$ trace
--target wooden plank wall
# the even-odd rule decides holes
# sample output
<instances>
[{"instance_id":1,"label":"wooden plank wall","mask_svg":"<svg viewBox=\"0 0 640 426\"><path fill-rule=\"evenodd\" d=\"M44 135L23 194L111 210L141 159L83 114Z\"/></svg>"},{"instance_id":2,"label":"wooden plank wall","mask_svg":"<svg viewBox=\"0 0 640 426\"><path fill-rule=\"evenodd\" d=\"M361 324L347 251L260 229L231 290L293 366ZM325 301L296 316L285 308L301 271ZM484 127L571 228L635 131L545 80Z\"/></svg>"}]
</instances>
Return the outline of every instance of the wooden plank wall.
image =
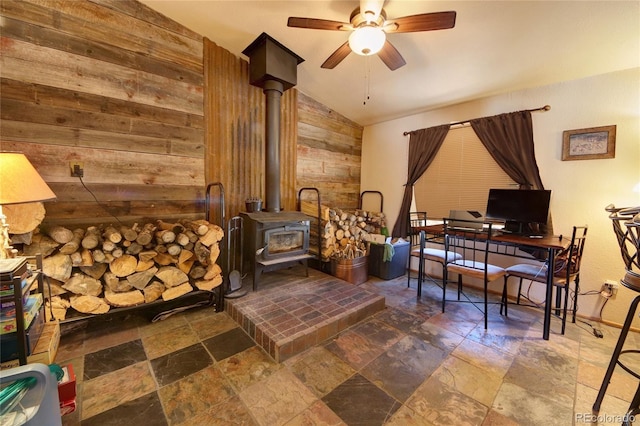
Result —
<instances>
[{"instance_id":1,"label":"wooden plank wall","mask_svg":"<svg viewBox=\"0 0 640 426\"><path fill-rule=\"evenodd\" d=\"M47 211L45 222L66 223L106 223L118 220L129 223L144 218L160 218L203 217L204 169L204 111L203 44L202 37L137 2L109 0L73 1L28 0L2 2L1 75L1 119L0 150L24 152L57 195L57 201L44 203ZM84 163L84 187L78 178L71 177L69 164L72 160Z\"/></svg>"},{"instance_id":2,"label":"wooden plank wall","mask_svg":"<svg viewBox=\"0 0 640 426\"><path fill-rule=\"evenodd\" d=\"M264 95L261 89L248 85L248 62L134 0L26 0L0 2L2 29L0 41L0 151L23 151L58 196L58 201L46 203L46 222L61 224L93 224L114 222L114 216L126 223L152 218L204 218L205 187L213 181L224 184L227 219L243 210L245 197L264 196ZM362 128L293 88L285 92L282 98L281 157L281 193L283 209L294 210L299 187L319 187L324 204L346 208L356 207L359 192ZM84 162L84 184L70 176L69 161Z\"/></svg>"},{"instance_id":3,"label":"wooden plank wall","mask_svg":"<svg viewBox=\"0 0 640 426\"><path fill-rule=\"evenodd\" d=\"M360 191L360 171L363 127L349 120L309 97L299 93L298 100L298 116L297 182L298 188L307 187L318 187L324 205L346 209L357 208ZM312 196L313 192L305 193ZM315 202L315 197L309 198Z\"/></svg>"}]
</instances>

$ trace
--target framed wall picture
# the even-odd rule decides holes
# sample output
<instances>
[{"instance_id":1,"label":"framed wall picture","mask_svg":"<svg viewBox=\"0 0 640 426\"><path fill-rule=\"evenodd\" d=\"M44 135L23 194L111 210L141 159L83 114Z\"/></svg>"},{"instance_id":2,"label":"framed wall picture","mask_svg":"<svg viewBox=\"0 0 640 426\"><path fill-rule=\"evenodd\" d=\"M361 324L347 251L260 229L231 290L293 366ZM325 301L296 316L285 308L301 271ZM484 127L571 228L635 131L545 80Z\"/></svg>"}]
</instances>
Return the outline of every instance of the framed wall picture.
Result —
<instances>
[{"instance_id":1,"label":"framed wall picture","mask_svg":"<svg viewBox=\"0 0 640 426\"><path fill-rule=\"evenodd\" d=\"M616 128L615 124L610 126L605 126L573 130L568 130L563 132L562 160L577 160L598 159L615 158L615 148Z\"/></svg>"}]
</instances>

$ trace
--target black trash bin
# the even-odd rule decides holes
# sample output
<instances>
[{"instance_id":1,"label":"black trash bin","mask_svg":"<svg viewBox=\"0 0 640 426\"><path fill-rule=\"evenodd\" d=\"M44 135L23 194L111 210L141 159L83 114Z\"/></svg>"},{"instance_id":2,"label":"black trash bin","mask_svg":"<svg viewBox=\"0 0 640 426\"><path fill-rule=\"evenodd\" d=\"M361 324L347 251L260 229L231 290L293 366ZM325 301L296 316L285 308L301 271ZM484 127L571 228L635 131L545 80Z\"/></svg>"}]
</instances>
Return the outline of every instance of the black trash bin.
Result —
<instances>
[{"instance_id":1,"label":"black trash bin","mask_svg":"<svg viewBox=\"0 0 640 426\"><path fill-rule=\"evenodd\" d=\"M394 254L390 261L385 262L384 259L385 244L381 244L371 243L369 250L369 274L385 280L389 280L404 275L406 271L409 253L410 242L399 239L391 244L394 250Z\"/></svg>"}]
</instances>

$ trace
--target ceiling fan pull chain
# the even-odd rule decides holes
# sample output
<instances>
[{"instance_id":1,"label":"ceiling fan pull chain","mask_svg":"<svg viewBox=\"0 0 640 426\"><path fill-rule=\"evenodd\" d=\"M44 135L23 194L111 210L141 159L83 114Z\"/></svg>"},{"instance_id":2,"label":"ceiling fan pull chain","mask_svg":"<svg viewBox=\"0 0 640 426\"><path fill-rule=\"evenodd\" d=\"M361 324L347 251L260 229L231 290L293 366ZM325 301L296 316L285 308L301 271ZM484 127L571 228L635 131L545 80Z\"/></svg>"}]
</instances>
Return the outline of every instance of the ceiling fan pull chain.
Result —
<instances>
[{"instance_id":1,"label":"ceiling fan pull chain","mask_svg":"<svg viewBox=\"0 0 640 426\"><path fill-rule=\"evenodd\" d=\"M365 79L364 98L363 105L365 105L366 107L367 102L370 98L370 73L371 75L370 68L370 58L369 56L365 56L365 76L364 81Z\"/></svg>"}]
</instances>

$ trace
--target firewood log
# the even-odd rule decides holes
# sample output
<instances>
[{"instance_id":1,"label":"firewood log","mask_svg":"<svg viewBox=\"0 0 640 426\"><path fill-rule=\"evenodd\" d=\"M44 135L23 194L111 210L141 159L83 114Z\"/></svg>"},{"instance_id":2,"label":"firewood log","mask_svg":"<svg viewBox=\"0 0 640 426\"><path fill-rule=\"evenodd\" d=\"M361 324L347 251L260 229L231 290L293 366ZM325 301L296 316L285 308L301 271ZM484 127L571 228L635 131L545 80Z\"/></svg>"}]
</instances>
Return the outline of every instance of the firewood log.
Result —
<instances>
[{"instance_id":1,"label":"firewood log","mask_svg":"<svg viewBox=\"0 0 640 426\"><path fill-rule=\"evenodd\" d=\"M109 267L110 271L114 273L118 277L125 277L135 272L137 264L137 259L133 256L124 254L120 257L116 258L110 263Z\"/></svg>"},{"instance_id":2,"label":"firewood log","mask_svg":"<svg viewBox=\"0 0 640 426\"><path fill-rule=\"evenodd\" d=\"M166 289L162 294L162 298L166 301L171 300L193 291L193 287L187 282L179 285L178 286Z\"/></svg>"},{"instance_id":3,"label":"firewood log","mask_svg":"<svg viewBox=\"0 0 640 426\"><path fill-rule=\"evenodd\" d=\"M172 256L178 256L182 250L182 248L180 245L176 244L171 244L167 246L167 253Z\"/></svg>"},{"instance_id":4,"label":"firewood log","mask_svg":"<svg viewBox=\"0 0 640 426\"><path fill-rule=\"evenodd\" d=\"M106 271L102 277L102 281L107 289L108 287L112 291L129 291L132 287L127 280L120 280L116 275L109 271Z\"/></svg>"},{"instance_id":5,"label":"firewood log","mask_svg":"<svg viewBox=\"0 0 640 426\"><path fill-rule=\"evenodd\" d=\"M104 239L112 242L115 244L121 243L122 239L122 235L115 227L111 226L107 226L104 231L103 234Z\"/></svg>"},{"instance_id":6,"label":"firewood log","mask_svg":"<svg viewBox=\"0 0 640 426\"><path fill-rule=\"evenodd\" d=\"M223 279L221 275L219 275L210 280L200 280L195 282L195 286L200 290L205 291L211 291L215 288L221 285L223 281Z\"/></svg>"},{"instance_id":7,"label":"firewood log","mask_svg":"<svg viewBox=\"0 0 640 426\"><path fill-rule=\"evenodd\" d=\"M111 254L113 257L114 258L119 258L123 256L124 254L124 250L121 248L120 247L116 247L111 253Z\"/></svg>"},{"instance_id":8,"label":"firewood log","mask_svg":"<svg viewBox=\"0 0 640 426\"><path fill-rule=\"evenodd\" d=\"M127 292L113 292L109 290L106 290L104 296L104 300L110 305L114 307L125 307L136 306L144 303L145 299L143 293L139 290L135 289Z\"/></svg>"},{"instance_id":9,"label":"firewood log","mask_svg":"<svg viewBox=\"0 0 640 426\"><path fill-rule=\"evenodd\" d=\"M215 264L213 264L208 267L206 272L204 276L203 277L204 280L210 280L221 274L222 271L219 265Z\"/></svg>"},{"instance_id":10,"label":"firewood log","mask_svg":"<svg viewBox=\"0 0 640 426\"><path fill-rule=\"evenodd\" d=\"M167 253L158 253L154 258L155 263L156 263L161 266L166 266L177 263L177 258L176 258L172 256Z\"/></svg>"},{"instance_id":11,"label":"firewood log","mask_svg":"<svg viewBox=\"0 0 640 426\"><path fill-rule=\"evenodd\" d=\"M70 241L66 243L61 247L60 246L59 252L63 254L70 254L76 252L79 248L83 237L85 232L83 228L77 228L72 231L74 237Z\"/></svg>"},{"instance_id":12,"label":"firewood log","mask_svg":"<svg viewBox=\"0 0 640 426\"><path fill-rule=\"evenodd\" d=\"M64 289L78 295L82 295L99 296L103 291L102 282L83 273L76 273L67 280L63 286Z\"/></svg>"},{"instance_id":13,"label":"firewood log","mask_svg":"<svg viewBox=\"0 0 640 426\"><path fill-rule=\"evenodd\" d=\"M43 271L46 276L65 283L70 278L72 271L72 264L70 256L59 253L55 255L43 258Z\"/></svg>"},{"instance_id":14,"label":"firewood log","mask_svg":"<svg viewBox=\"0 0 640 426\"><path fill-rule=\"evenodd\" d=\"M210 248L210 253L209 260L208 264L215 264L220 254L220 251L219 244L215 243L217 244L213 244Z\"/></svg>"},{"instance_id":15,"label":"firewood log","mask_svg":"<svg viewBox=\"0 0 640 426\"><path fill-rule=\"evenodd\" d=\"M161 220L157 220L157 228L161 230L169 230L176 234L183 232L185 228L183 224L177 223L171 223L165 222Z\"/></svg>"},{"instance_id":16,"label":"firewood log","mask_svg":"<svg viewBox=\"0 0 640 426\"><path fill-rule=\"evenodd\" d=\"M203 277L206 273L206 267L205 269L202 265L198 265L193 267L192 268L188 274L192 279L198 279Z\"/></svg>"},{"instance_id":17,"label":"firewood log","mask_svg":"<svg viewBox=\"0 0 640 426\"><path fill-rule=\"evenodd\" d=\"M47 230L47 234L55 241L60 244L65 244L71 241L74 235L72 231L64 227L60 226L53 226Z\"/></svg>"},{"instance_id":18,"label":"firewood log","mask_svg":"<svg viewBox=\"0 0 640 426\"><path fill-rule=\"evenodd\" d=\"M91 266L94 264L94 260L91 251L87 249L83 249L80 251L81 255L81 262L80 266Z\"/></svg>"},{"instance_id":19,"label":"firewood log","mask_svg":"<svg viewBox=\"0 0 640 426\"><path fill-rule=\"evenodd\" d=\"M143 246L134 241L127 247L126 252L128 254L133 255L137 255L143 251Z\"/></svg>"},{"instance_id":20,"label":"firewood log","mask_svg":"<svg viewBox=\"0 0 640 426\"><path fill-rule=\"evenodd\" d=\"M224 236L224 231L218 226L213 224L209 224L208 228L209 228L208 232L204 235L199 238L199 242L208 247L217 242L221 240Z\"/></svg>"},{"instance_id":21,"label":"firewood log","mask_svg":"<svg viewBox=\"0 0 640 426\"><path fill-rule=\"evenodd\" d=\"M86 295L78 296L72 297L70 301L73 308L79 312L89 314L102 314L107 313L110 309L110 305L105 302L102 298Z\"/></svg>"},{"instance_id":22,"label":"firewood log","mask_svg":"<svg viewBox=\"0 0 640 426\"><path fill-rule=\"evenodd\" d=\"M83 248L89 249L93 249L97 247L101 242L100 233L98 228L94 226L87 227L84 237L81 244Z\"/></svg>"},{"instance_id":23,"label":"firewood log","mask_svg":"<svg viewBox=\"0 0 640 426\"><path fill-rule=\"evenodd\" d=\"M162 230L156 232L156 237L162 245L162 243L171 243L175 241L176 234L173 231L169 230Z\"/></svg>"},{"instance_id":24,"label":"firewood log","mask_svg":"<svg viewBox=\"0 0 640 426\"><path fill-rule=\"evenodd\" d=\"M141 290L145 288L153 278L156 273L158 272L158 268L154 267L145 271L139 272L134 273L126 277L127 281L136 289Z\"/></svg>"},{"instance_id":25,"label":"firewood log","mask_svg":"<svg viewBox=\"0 0 640 426\"><path fill-rule=\"evenodd\" d=\"M116 249L116 244L113 242L109 240L105 240L102 244L102 251L105 252L111 252Z\"/></svg>"},{"instance_id":26,"label":"firewood log","mask_svg":"<svg viewBox=\"0 0 640 426\"><path fill-rule=\"evenodd\" d=\"M138 256L139 260L142 262L146 261L153 260L154 257L157 256L158 252L156 251L150 250L152 251L144 251L139 253Z\"/></svg>"},{"instance_id":27,"label":"firewood log","mask_svg":"<svg viewBox=\"0 0 640 426\"><path fill-rule=\"evenodd\" d=\"M204 265L208 265L210 253L210 250L205 246L201 243L199 242L195 244L194 249L194 254L196 255L197 259L200 263Z\"/></svg>"},{"instance_id":28,"label":"firewood log","mask_svg":"<svg viewBox=\"0 0 640 426\"><path fill-rule=\"evenodd\" d=\"M132 227L121 226L120 228L120 232L125 240L131 242L136 241L136 240L138 236L138 232L134 229L133 225Z\"/></svg>"},{"instance_id":29,"label":"firewood log","mask_svg":"<svg viewBox=\"0 0 640 426\"><path fill-rule=\"evenodd\" d=\"M189 237L184 233L180 233L176 235L176 237L175 242L179 244L179 245L183 247L190 243Z\"/></svg>"},{"instance_id":30,"label":"firewood log","mask_svg":"<svg viewBox=\"0 0 640 426\"><path fill-rule=\"evenodd\" d=\"M107 269L108 265L101 263L95 263L90 266L80 266L80 270L87 275L97 280L101 279Z\"/></svg>"},{"instance_id":31,"label":"firewood log","mask_svg":"<svg viewBox=\"0 0 640 426\"><path fill-rule=\"evenodd\" d=\"M179 253L178 264L183 263L193 258L195 259L194 254L194 253L184 249Z\"/></svg>"},{"instance_id":32,"label":"firewood log","mask_svg":"<svg viewBox=\"0 0 640 426\"><path fill-rule=\"evenodd\" d=\"M170 266L164 266L157 271L155 275L158 279L160 279L167 288L175 287L181 284L189 281L188 276L177 268Z\"/></svg>"},{"instance_id":33,"label":"firewood log","mask_svg":"<svg viewBox=\"0 0 640 426\"><path fill-rule=\"evenodd\" d=\"M31 244L23 247L23 252L25 256L32 256L40 254L45 258L53 253L60 245L49 237L43 234L35 234L33 236Z\"/></svg>"},{"instance_id":34,"label":"firewood log","mask_svg":"<svg viewBox=\"0 0 640 426\"><path fill-rule=\"evenodd\" d=\"M70 257L72 266L78 266L82 265L83 260L80 252L74 252L69 255Z\"/></svg>"},{"instance_id":35,"label":"firewood log","mask_svg":"<svg viewBox=\"0 0 640 426\"><path fill-rule=\"evenodd\" d=\"M146 229L141 230L138 234L135 241L142 246L145 246L149 244L153 239L153 231L150 229L144 228Z\"/></svg>"},{"instance_id":36,"label":"firewood log","mask_svg":"<svg viewBox=\"0 0 640 426\"><path fill-rule=\"evenodd\" d=\"M198 241L199 236L194 232L190 230L186 230L184 233L188 238L190 243L194 243ZM208 231L208 228L207 229Z\"/></svg>"},{"instance_id":37,"label":"firewood log","mask_svg":"<svg viewBox=\"0 0 640 426\"><path fill-rule=\"evenodd\" d=\"M155 263L153 259L149 259L151 260L139 260L136 268L136 272L141 272L149 269L153 267L154 267Z\"/></svg>"},{"instance_id":38,"label":"firewood log","mask_svg":"<svg viewBox=\"0 0 640 426\"><path fill-rule=\"evenodd\" d=\"M102 250L96 249L92 251L94 262L102 263L106 263L106 258L105 254Z\"/></svg>"},{"instance_id":39,"label":"firewood log","mask_svg":"<svg viewBox=\"0 0 640 426\"><path fill-rule=\"evenodd\" d=\"M203 236L204 235L209 231L208 222L204 220L198 220L194 221L184 221L182 222L184 226L191 230L199 236Z\"/></svg>"},{"instance_id":40,"label":"firewood log","mask_svg":"<svg viewBox=\"0 0 640 426\"><path fill-rule=\"evenodd\" d=\"M157 281L156 280L143 289L144 298L146 303L150 303L160 298L162 294L166 289L164 285Z\"/></svg>"},{"instance_id":41,"label":"firewood log","mask_svg":"<svg viewBox=\"0 0 640 426\"><path fill-rule=\"evenodd\" d=\"M195 262L195 259L191 259L181 263L177 263L177 267L183 272L188 275Z\"/></svg>"}]
</instances>

